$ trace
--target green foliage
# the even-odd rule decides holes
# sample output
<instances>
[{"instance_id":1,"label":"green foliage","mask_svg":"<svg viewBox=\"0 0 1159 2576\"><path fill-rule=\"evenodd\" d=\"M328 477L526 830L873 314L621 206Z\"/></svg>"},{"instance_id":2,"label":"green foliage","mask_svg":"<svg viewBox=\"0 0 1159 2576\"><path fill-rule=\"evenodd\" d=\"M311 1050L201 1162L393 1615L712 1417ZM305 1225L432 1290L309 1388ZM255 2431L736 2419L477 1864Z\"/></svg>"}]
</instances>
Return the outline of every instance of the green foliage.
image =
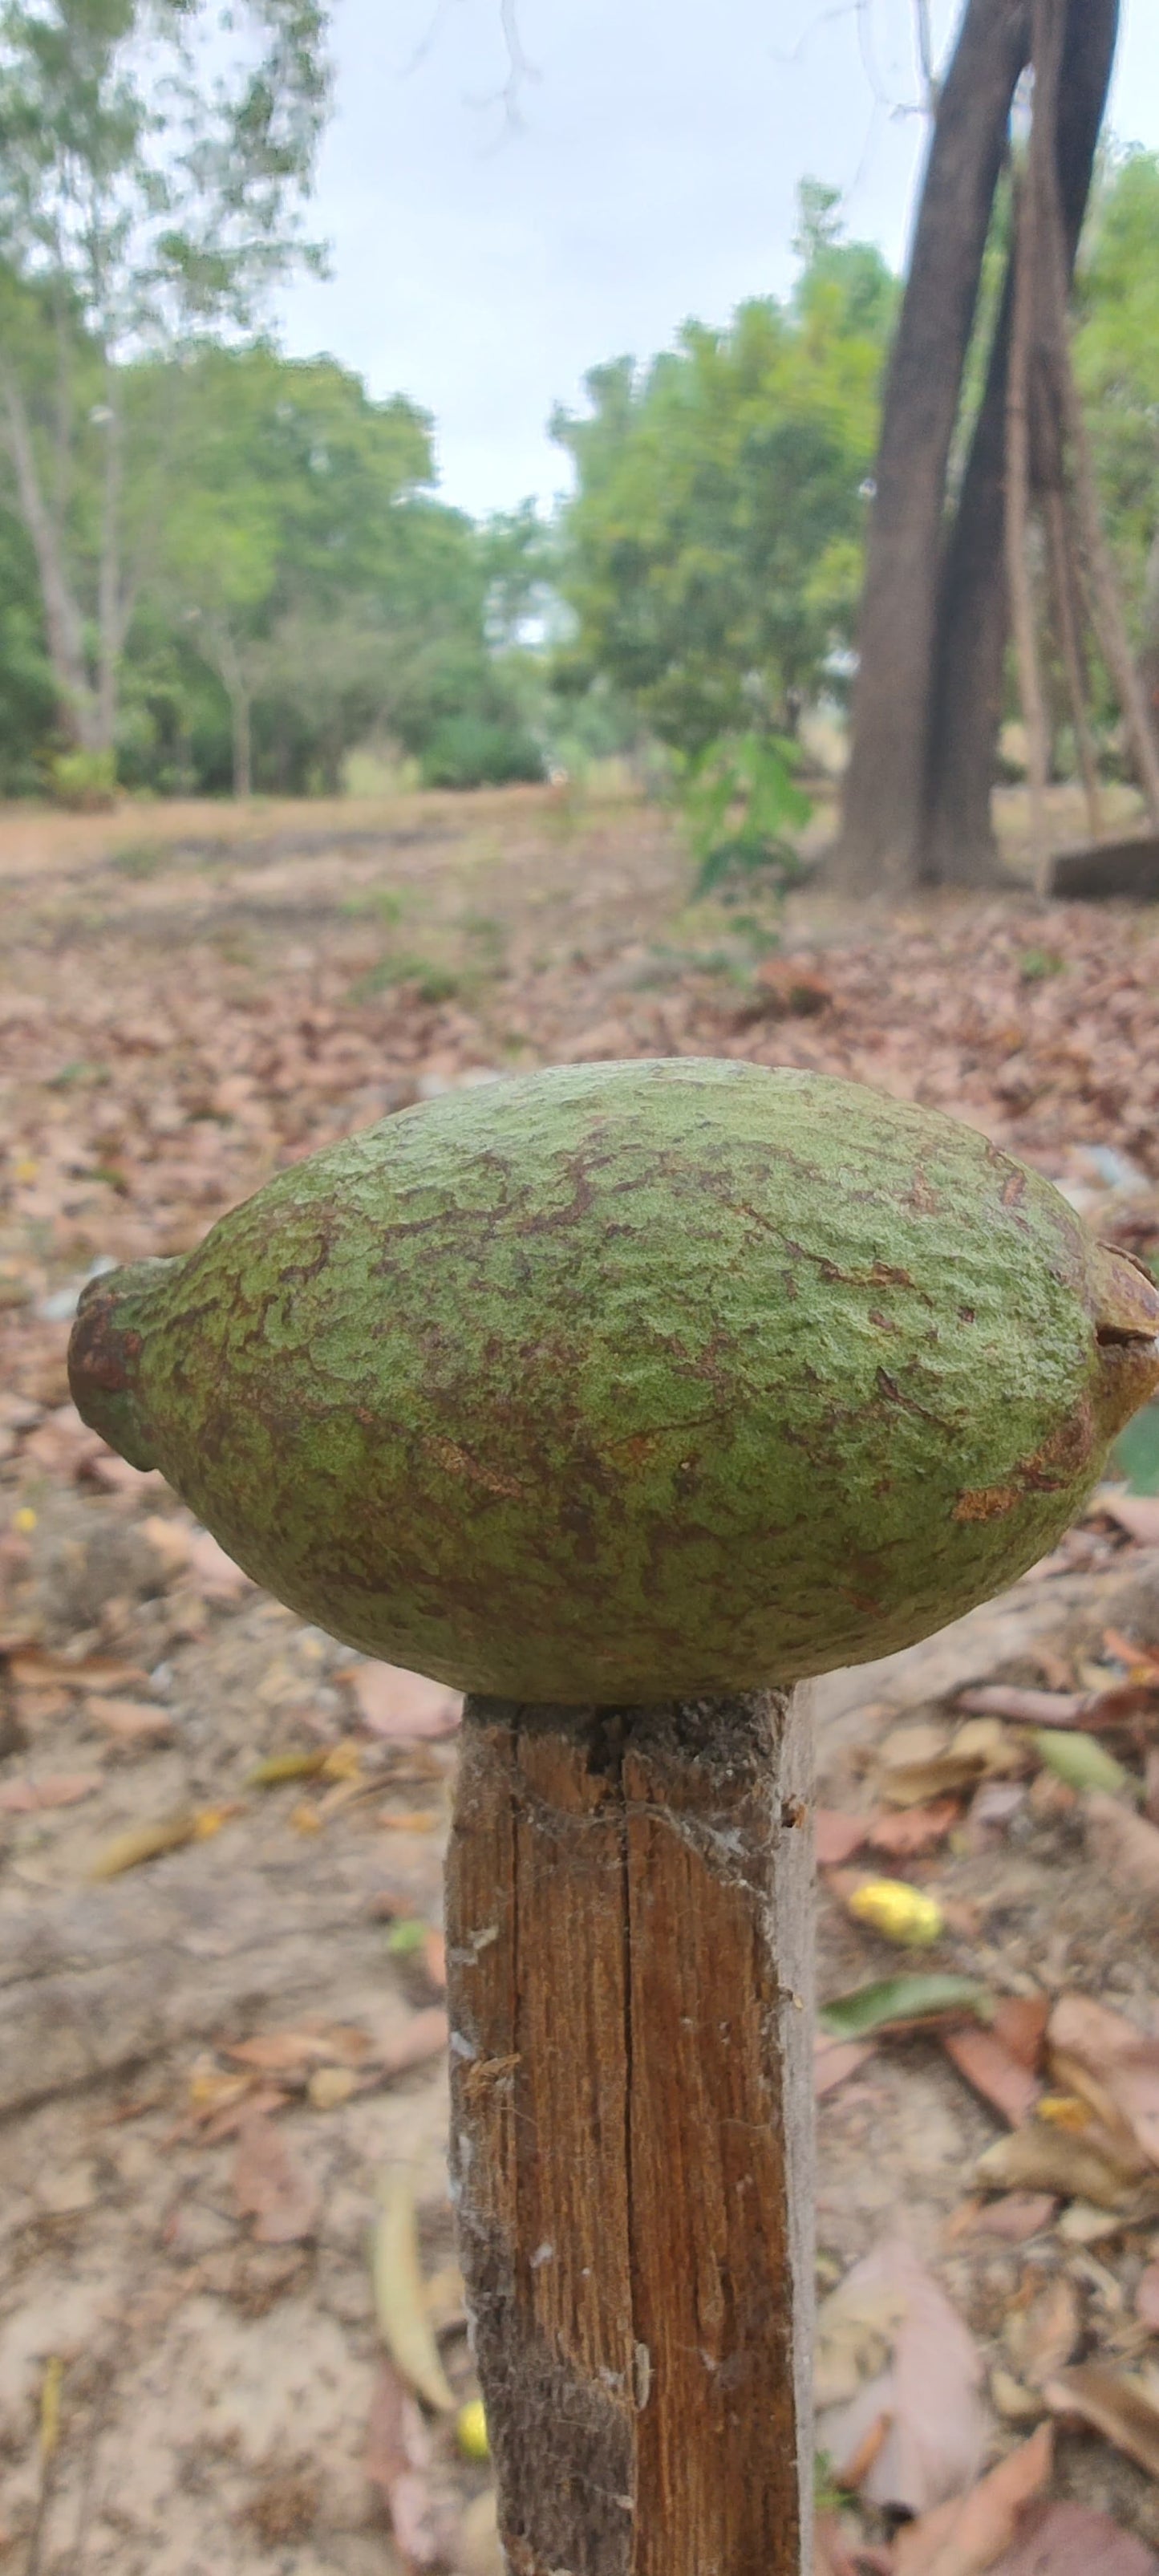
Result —
<instances>
[{"instance_id":1,"label":"green foliage","mask_svg":"<svg viewBox=\"0 0 1159 2576\"><path fill-rule=\"evenodd\" d=\"M1132 150L1107 156L1100 169L1077 281L1079 323L1074 347L1095 453L1103 504L1127 594L1137 641L1146 651L1159 682L1159 154Z\"/></svg>"},{"instance_id":2,"label":"green foliage","mask_svg":"<svg viewBox=\"0 0 1159 2576\"><path fill-rule=\"evenodd\" d=\"M191 349L208 334L252 327L263 298L297 258L315 258L300 222L328 100L323 11L317 0L242 0L222 11L210 0L0 0L0 456L9 470L6 497L32 539L62 731L88 752L112 749L125 637L163 526Z\"/></svg>"},{"instance_id":3,"label":"green foliage","mask_svg":"<svg viewBox=\"0 0 1159 2576\"><path fill-rule=\"evenodd\" d=\"M56 693L44 638L42 612L37 587L35 563L24 531L15 519L0 509L0 795L32 794L43 786L42 755L55 719Z\"/></svg>"},{"instance_id":4,"label":"green foliage","mask_svg":"<svg viewBox=\"0 0 1159 2576\"><path fill-rule=\"evenodd\" d=\"M75 750L55 754L48 764L48 782L53 801L68 810L87 812L107 810L115 803L117 782L115 754L111 751Z\"/></svg>"},{"instance_id":5,"label":"green foliage","mask_svg":"<svg viewBox=\"0 0 1159 2576\"><path fill-rule=\"evenodd\" d=\"M491 721L481 714L467 712L442 719L434 728L420 758L424 785L461 790L544 778L544 754L530 733L514 722Z\"/></svg>"},{"instance_id":6,"label":"green foliage","mask_svg":"<svg viewBox=\"0 0 1159 2576\"><path fill-rule=\"evenodd\" d=\"M799 877L803 869L787 833L802 828L812 813L811 803L793 777L800 756L792 741L751 731L714 740L688 761L678 793L693 854L698 863L695 897L720 892L726 901L735 900L739 891L760 884L780 892Z\"/></svg>"},{"instance_id":7,"label":"green foliage","mask_svg":"<svg viewBox=\"0 0 1159 2576\"><path fill-rule=\"evenodd\" d=\"M1022 952L1019 962L1019 978L1022 983L1031 984L1050 979L1066 971L1066 960L1056 952L1039 947L1031 947Z\"/></svg>"},{"instance_id":8,"label":"green foliage","mask_svg":"<svg viewBox=\"0 0 1159 2576\"><path fill-rule=\"evenodd\" d=\"M791 723L794 705L819 687L831 654L849 644L859 579L865 484L875 452L880 381L896 297L895 284L876 250L838 239L830 194L813 186L802 196L801 275L788 304L769 299L744 304L724 331L689 322L675 347L642 371L627 357L597 369L588 377L589 415L556 414L553 433L574 459L579 489L565 515L561 585L575 615L577 635L560 657L564 679L576 688L598 671L629 697L662 740L690 752L758 720Z\"/></svg>"}]
</instances>

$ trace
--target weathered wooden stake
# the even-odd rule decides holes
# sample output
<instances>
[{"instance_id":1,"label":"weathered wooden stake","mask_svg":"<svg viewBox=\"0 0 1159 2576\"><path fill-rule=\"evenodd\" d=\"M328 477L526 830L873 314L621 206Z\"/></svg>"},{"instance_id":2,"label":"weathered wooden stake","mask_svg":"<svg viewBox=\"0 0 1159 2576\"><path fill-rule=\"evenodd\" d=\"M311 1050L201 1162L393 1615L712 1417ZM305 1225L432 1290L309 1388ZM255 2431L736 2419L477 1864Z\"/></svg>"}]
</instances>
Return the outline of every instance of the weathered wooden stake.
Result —
<instances>
[{"instance_id":1,"label":"weathered wooden stake","mask_svg":"<svg viewBox=\"0 0 1159 2576\"><path fill-rule=\"evenodd\" d=\"M468 1700L447 1903L453 2094L451 2172L477 2355L499 2485L501 2530L513 2576L796 2576L811 2561L812 1903L807 1729L786 1695L773 1693L609 1711Z\"/></svg>"}]
</instances>

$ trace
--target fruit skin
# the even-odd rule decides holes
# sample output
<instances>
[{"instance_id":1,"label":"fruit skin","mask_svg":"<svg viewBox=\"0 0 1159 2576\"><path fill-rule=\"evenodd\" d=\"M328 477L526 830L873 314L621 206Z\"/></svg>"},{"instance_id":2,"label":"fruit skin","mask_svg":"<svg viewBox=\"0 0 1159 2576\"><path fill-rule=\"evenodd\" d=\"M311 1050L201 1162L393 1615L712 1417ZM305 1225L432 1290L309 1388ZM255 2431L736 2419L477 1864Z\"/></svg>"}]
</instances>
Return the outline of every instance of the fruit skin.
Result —
<instances>
[{"instance_id":1,"label":"fruit skin","mask_svg":"<svg viewBox=\"0 0 1159 2576\"><path fill-rule=\"evenodd\" d=\"M136 1465L156 1464L249 1574L352 1645L468 1689L529 1700L631 1702L779 1683L902 1647L985 1597L1051 1548L1097 1477L1109 1439L1158 1381L1159 1294L1129 1257L1095 1245L1054 1187L957 1122L835 1079L736 1063L677 1059L563 1068L461 1092L408 1111L278 1175L181 1260L138 1264L91 1283L75 1326L70 1371L80 1412Z\"/></svg>"}]
</instances>

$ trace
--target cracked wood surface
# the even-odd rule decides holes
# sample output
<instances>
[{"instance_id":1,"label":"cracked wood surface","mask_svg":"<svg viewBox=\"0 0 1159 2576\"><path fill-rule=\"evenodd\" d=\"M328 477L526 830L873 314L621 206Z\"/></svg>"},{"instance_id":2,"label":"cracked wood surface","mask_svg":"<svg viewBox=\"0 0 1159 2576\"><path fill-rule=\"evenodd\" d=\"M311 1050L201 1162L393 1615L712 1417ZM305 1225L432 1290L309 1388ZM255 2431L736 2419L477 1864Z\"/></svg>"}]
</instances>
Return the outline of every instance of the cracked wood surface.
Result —
<instances>
[{"instance_id":1,"label":"cracked wood surface","mask_svg":"<svg viewBox=\"0 0 1159 2576\"><path fill-rule=\"evenodd\" d=\"M797 2576L807 2559L812 2447L808 2408L812 2185L808 1729L781 1693L608 1712L468 1701L448 1889L448 1954L452 2044L452 2183L499 2490L501 2526L513 2576Z\"/></svg>"}]
</instances>

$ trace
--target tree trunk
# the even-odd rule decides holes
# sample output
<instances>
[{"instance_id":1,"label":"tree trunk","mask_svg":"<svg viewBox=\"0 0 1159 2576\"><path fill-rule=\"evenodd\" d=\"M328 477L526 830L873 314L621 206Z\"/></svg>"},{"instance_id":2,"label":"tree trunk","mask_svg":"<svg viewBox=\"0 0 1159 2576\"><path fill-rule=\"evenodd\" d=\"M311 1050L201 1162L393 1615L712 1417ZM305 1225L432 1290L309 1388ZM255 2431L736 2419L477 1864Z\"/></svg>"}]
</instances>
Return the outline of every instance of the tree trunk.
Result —
<instances>
[{"instance_id":1,"label":"tree trunk","mask_svg":"<svg viewBox=\"0 0 1159 2576\"><path fill-rule=\"evenodd\" d=\"M1014 288L1012 264L1008 269L993 338L984 392L973 434L956 516L948 533L941 570L921 830L914 871L919 882L967 886L993 884L1000 872L990 808L1003 706L1004 664L1009 622L1004 553L1006 420Z\"/></svg>"},{"instance_id":2,"label":"tree trunk","mask_svg":"<svg viewBox=\"0 0 1159 2576\"><path fill-rule=\"evenodd\" d=\"M1016 220L1015 281L1007 408L1005 525L1007 585L1015 644L1025 736L1031 848L1037 874L1044 868L1047 854L1046 792L1049 774L1049 730L1038 643L1038 620L1030 555L1030 427L1035 279L1038 252L1034 192L1028 183L1019 193Z\"/></svg>"},{"instance_id":3,"label":"tree trunk","mask_svg":"<svg viewBox=\"0 0 1159 2576\"><path fill-rule=\"evenodd\" d=\"M122 428L118 390L111 367L106 372L105 471L103 481L101 542L97 610L98 644L97 724L100 750L112 750L117 718L121 646L121 578Z\"/></svg>"},{"instance_id":4,"label":"tree trunk","mask_svg":"<svg viewBox=\"0 0 1159 2576\"><path fill-rule=\"evenodd\" d=\"M859 760L856 728L846 792L846 823L835 869L839 881L860 886L878 881L878 854L885 846L883 816L908 813L912 765L919 761L923 780L921 814L911 839L900 841L907 869L900 882L974 884L994 880L998 866L990 811L1009 621L1004 564L1005 428L1013 286L1008 274L992 341L986 381L955 516L945 531L927 687L886 739L881 790L867 816L875 766L869 755ZM1087 202L1117 36L1119 0L1070 0L1064 33L1057 158L1069 263L1073 262ZM862 650L880 664L888 648L888 614L870 630L868 582L862 621ZM849 840L857 831L856 872L849 865ZM893 426L904 452L904 411ZM859 728L862 710L860 695L854 713Z\"/></svg>"},{"instance_id":5,"label":"tree trunk","mask_svg":"<svg viewBox=\"0 0 1159 2576\"><path fill-rule=\"evenodd\" d=\"M769 1692L725 1702L610 1711L468 1701L448 1879L448 1996L452 2030L452 2191L499 2491L500 2527L513 2576L800 2576L810 2568L812 2219L811 1837L807 1819L808 1728L783 1695Z\"/></svg>"},{"instance_id":6,"label":"tree trunk","mask_svg":"<svg viewBox=\"0 0 1159 2576\"><path fill-rule=\"evenodd\" d=\"M1067 526L1066 498L1062 489L1052 489L1045 495L1044 508L1059 647L1075 741L1076 757L1086 800L1088 832L1093 841L1101 830L1102 812L1095 747L1088 711L1088 684L1082 649L1076 576Z\"/></svg>"},{"instance_id":7,"label":"tree trunk","mask_svg":"<svg viewBox=\"0 0 1159 2576\"><path fill-rule=\"evenodd\" d=\"M1141 671L1153 720L1159 725L1159 530L1149 551L1144 596L1144 642L1141 660Z\"/></svg>"},{"instance_id":8,"label":"tree trunk","mask_svg":"<svg viewBox=\"0 0 1159 2576\"><path fill-rule=\"evenodd\" d=\"M233 796L239 801L247 801L252 793L252 742L251 703L248 694L240 684L231 698L233 753Z\"/></svg>"},{"instance_id":9,"label":"tree trunk","mask_svg":"<svg viewBox=\"0 0 1159 2576\"><path fill-rule=\"evenodd\" d=\"M1010 626L1004 566L1004 436L1014 278L1008 275L956 518L948 535L942 575L926 778L926 806L918 871L923 881L966 885L990 882L1000 873L990 805L1003 707L1004 660ZM1119 0L1071 0L1064 33L1058 116L1058 173L1069 268L1073 267L1088 198L1118 32Z\"/></svg>"},{"instance_id":10,"label":"tree trunk","mask_svg":"<svg viewBox=\"0 0 1159 2576\"><path fill-rule=\"evenodd\" d=\"M1004 156L1011 101L1028 52L1029 22L1025 0L971 0L940 99L923 187L909 275L886 390L861 618L852 752L845 785L842 835L833 863L834 880L853 892L906 885L918 876L946 474L995 191Z\"/></svg>"},{"instance_id":11,"label":"tree trunk","mask_svg":"<svg viewBox=\"0 0 1159 2576\"><path fill-rule=\"evenodd\" d=\"M85 750L99 750L99 717L85 656L82 619L70 587L57 531L42 491L28 418L16 380L6 370L0 380L7 426L7 444L12 459L19 510L33 548L37 566L50 661L59 696L61 718L72 738Z\"/></svg>"},{"instance_id":12,"label":"tree trunk","mask_svg":"<svg viewBox=\"0 0 1159 2576\"><path fill-rule=\"evenodd\" d=\"M252 692L235 638L226 626L215 621L207 630L212 649L213 663L229 698L232 730L232 793L238 801L248 800L252 792Z\"/></svg>"}]
</instances>

